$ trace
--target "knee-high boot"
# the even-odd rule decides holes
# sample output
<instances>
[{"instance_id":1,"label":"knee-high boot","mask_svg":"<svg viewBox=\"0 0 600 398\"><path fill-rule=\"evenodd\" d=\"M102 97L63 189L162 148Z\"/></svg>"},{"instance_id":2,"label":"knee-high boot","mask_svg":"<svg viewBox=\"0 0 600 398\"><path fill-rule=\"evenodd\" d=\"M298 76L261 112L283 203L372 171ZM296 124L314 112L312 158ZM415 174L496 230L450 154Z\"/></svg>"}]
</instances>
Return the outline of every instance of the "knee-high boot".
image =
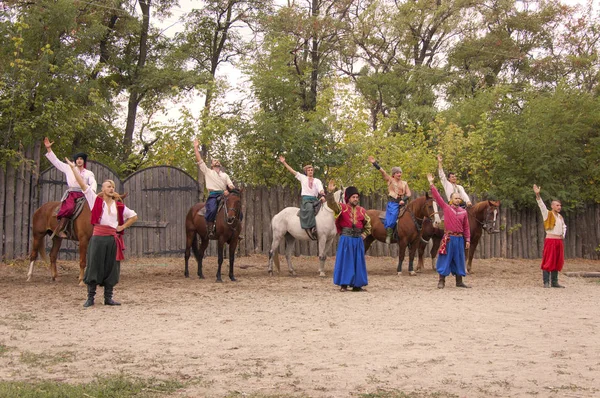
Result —
<instances>
[{"instance_id":1,"label":"knee-high boot","mask_svg":"<svg viewBox=\"0 0 600 398\"><path fill-rule=\"evenodd\" d=\"M97 285L95 284L88 284L87 287L88 296L86 301L83 306L84 307L89 307L94 305L94 298L96 293L96 289Z\"/></svg>"},{"instance_id":2,"label":"knee-high boot","mask_svg":"<svg viewBox=\"0 0 600 398\"><path fill-rule=\"evenodd\" d=\"M548 271L543 271L543 287L546 288L550 288L550 272Z\"/></svg>"},{"instance_id":3,"label":"knee-high boot","mask_svg":"<svg viewBox=\"0 0 600 398\"><path fill-rule=\"evenodd\" d=\"M552 271L551 274L551 287L556 288L564 288L564 286L560 285L558 282L558 271Z\"/></svg>"},{"instance_id":4,"label":"knee-high boot","mask_svg":"<svg viewBox=\"0 0 600 398\"><path fill-rule=\"evenodd\" d=\"M439 279L437 287L439 289L443 289L445 286L445 276L444 276L440 274L439 277Z\"/></svg>"},{"instance_id":5,"label":"knee-high boot","mask_svg":"<svg viewBox=\"0 0 600 398\"><path fill-rule=\"evenodd\" d=\"M463 283L463 277L459 275L456 275L456 287L466 288L470 288L471 287Z\"/></svg>"},{"instance_id":6,"label":"knee-high boot","mask_svg":"<svg viewBox=\"0 0 600 398\"><path fill-rule=\"evenodd\" d=\"M104 303L105 305L114 306L119 306L122 304L118 302L117 302L112 299L113 295L113 286L107 285L105 285L104 290Z\"/></svg>"}]
</instances>

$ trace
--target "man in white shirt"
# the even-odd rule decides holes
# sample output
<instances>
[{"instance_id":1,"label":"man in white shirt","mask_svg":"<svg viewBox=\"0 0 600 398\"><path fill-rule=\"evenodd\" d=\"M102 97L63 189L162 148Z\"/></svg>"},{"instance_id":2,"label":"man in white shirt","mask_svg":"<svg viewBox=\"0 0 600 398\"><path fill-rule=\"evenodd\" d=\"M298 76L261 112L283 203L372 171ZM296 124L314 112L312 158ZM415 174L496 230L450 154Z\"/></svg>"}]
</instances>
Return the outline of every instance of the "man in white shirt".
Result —
<instances>
[{"instance_id":1,"label":"man in white shirt","mask_svg":"<svg viewBox=\"0 0 600 398\"><path fill-rule=\"evenodd\" d=\"M551 211L548 210L540 196L540 192L541 188L534 184L533 189L536 196L536 200L540 209L544 223L544 228L546 233L546 237L544 241L543 257L541 267L543 271L543 280L544 288L565 288L558 283L558 272L562 270L564 263L564 245L563 241L565 237L567 228L563 218L560 214L562 207L561 201L556 200L552 200L551 205Z\"/></svg>"},{"instance_id":2,"label":"man in white shirt","mask_svg":"<svg viewBox=\"0 0 600 398\"><path fill-rule=\"evenodd\" d=\"M236 189L230 178L225 172L221 171L221 164L219 160L215 159L212 160L210 170L202 159L199 150L199 141L195 138L194 145L195 155L200 169L204 175L206 188L209 192L209 196L206 201L205 206L205 218L209 235L209 239L213 239L215 235L215 223L218 207L218 200L221 195L228 196L229 190Z\"/></svg>"},{"instance_id":3,"label":"man in white shirt","mask_svg":"<svg viewBox=\"0 0 600 398\"><path fill-rule=\"evenodd\" d=\"M445 195L448 201L451 201L451 197L453 193L458 193L466 206L471 208L472 204L469 197L462 186L457 184L457 178L455 173L449 172L447 179L442 166L442 155L437 155L438 163L438 169L439 177L444 189Z\"/></svg>"},{"instance_id":4,"label":"man in white shirt","mask_svg":"<svg viewBox=\"0 0 600 398\"><path fill-rule=\"evenodd\" d=\"M315 203L318 201L325 202L325 195L322 182L317 178L313 178L314 170L313 165L305 165L303 169L306 174L302 174L296 171L286 163L285 157L279 155L279 161L294 175L296 179L300 181L302 189L301 194L300 218L301 226L306 232L310 239L317 240L316 232Z\"/></svg>"},{"instance_id":5,"label":"man in white shirt","mask_svg":"<svg viewBox=\"0 0 600 398\"><path fill-rule=\"evenodd\" d=\"M53 235L57 235L61 238L67 237L63 230L67 224L68 220L73 214L75 210L75 203L77 199L84 196L82 191L73 174L69 165L59 160L50 147L54 144L46 137L44 138L44 144L47 150L46 157L56 168L65 174L67 182L68 188L61 199L61 206L57 215L58 223ZM88 186L95 192L97 191L97 183L95 179L94 173L86 169L87 154L83 153L78 153L73 156L73 160L76 165L76 170Z\"/></svg>"}]
</instances>

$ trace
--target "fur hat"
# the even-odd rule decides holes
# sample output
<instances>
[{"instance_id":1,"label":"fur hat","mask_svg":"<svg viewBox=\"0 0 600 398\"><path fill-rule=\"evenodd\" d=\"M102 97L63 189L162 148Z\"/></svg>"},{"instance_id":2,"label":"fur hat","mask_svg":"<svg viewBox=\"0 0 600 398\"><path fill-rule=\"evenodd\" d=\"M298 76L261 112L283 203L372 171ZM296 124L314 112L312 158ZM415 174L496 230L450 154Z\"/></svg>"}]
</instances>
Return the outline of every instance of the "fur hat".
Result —
<instances>
[{"instance_id":1,"label":"fur hat","mask_svg":"<svg viewBox=\"0 0 600 398\"><path fill-rule=\"evenodd\" d=\"M400 167L396 166L397 167L392 167L391 172L391 174L392 176L397 173L402 173L402 169Z\"/></svg>"},{"instance_id":2,"label":"fur hat","mask_svg":"<svg viewBox=\"0 0 600 398\"><path fill-rule=\"evenodd\" d=\"M75 162L77 159L81 157L83 159L84 163L84 168L86 167L87 163L87 154L83 152L80 152L73 155L72 160Z\"/></svg>"},{"instance_id":3,"label":"fur hat","mask_svg":"<svg viewBox=\"0 0 600 398\"><path fill-rule=\"evenodd\" d=\"M360 194L357 188L353 186L348 186L350 187L347 187L344 193L344 198L346 203L348 202L349 198L355 194L358 194L360 197Z\"/></svg>"}]
</instances>

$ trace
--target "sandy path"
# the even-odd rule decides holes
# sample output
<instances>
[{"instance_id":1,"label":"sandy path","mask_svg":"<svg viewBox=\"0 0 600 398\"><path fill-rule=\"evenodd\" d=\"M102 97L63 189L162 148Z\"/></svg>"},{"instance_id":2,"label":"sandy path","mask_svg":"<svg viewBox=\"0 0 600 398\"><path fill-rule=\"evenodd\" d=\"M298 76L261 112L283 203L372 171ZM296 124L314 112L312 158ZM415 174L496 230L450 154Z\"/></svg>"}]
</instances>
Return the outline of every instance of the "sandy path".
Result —
<instances>
[{"instance_id":1,"label":"sandy path","mask_svg":"<svg viewBox=\"0 0 600 398\"><path fill-rule=\"evenodd\" d=\"M61 263L61 280L51 284L48 270L38 267L32 283L25 283L25 264L0 265L0 380L26 380L47 379L74 382L89 381L93 376L121 372L142 377L172 378L195 382L175 396L201 396L220 397L232 392L340 397L384 389L462 397L510 397L533 396L595 397L600 395L600 325L599 321L600 282L588 279L560 277L567 289L542 289L539 261L477 260L474 265L476 273L465 279L474 289L456 289L450 280L445 290L436 289L437 276L430 270L416 277L395 276L393 258L367 258L370 284L366 293L340 293L330 280L333 259L327 262L329 278L317 278L316 258L294 258L299 277L267 277L265 256L238 258L236 272L239 282L214 283L215 259L209 258L205 265L206 280L183 277L183 259L136 259L125 262L115 298L124 304L114 309L101 304L87 310L82 308L86 290L76 285L77 271L75 263ZM600 271L600 261L569 260L564 271Z\"/></svg>"}]
</instances>

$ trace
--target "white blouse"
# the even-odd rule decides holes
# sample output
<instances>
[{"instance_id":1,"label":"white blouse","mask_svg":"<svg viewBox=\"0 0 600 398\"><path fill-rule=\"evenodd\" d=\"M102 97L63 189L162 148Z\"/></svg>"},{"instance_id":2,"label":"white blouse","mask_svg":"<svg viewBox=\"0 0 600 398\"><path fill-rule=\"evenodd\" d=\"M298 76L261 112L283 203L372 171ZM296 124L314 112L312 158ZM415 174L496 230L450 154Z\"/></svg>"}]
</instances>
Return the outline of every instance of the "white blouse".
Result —
<instances>
[{"instance_id":1,"label":"white blouse","mask_svg":"<svg viewBox=\"0 0 600 398\"><path fill-rule=\"evenodd\" d=\"M105 201L103 201L103 210L102 215L99 222L100 225L106 225L116 229L118 225L118 219L116 203L114 202L110 205L110 209ZM90 209L93 209L96 199L98 195L88 186L84 193ZM124 221L128 219L137 215L135 212L127 207L125 207L123 215Z\"/></svg>"}]
</instances>

